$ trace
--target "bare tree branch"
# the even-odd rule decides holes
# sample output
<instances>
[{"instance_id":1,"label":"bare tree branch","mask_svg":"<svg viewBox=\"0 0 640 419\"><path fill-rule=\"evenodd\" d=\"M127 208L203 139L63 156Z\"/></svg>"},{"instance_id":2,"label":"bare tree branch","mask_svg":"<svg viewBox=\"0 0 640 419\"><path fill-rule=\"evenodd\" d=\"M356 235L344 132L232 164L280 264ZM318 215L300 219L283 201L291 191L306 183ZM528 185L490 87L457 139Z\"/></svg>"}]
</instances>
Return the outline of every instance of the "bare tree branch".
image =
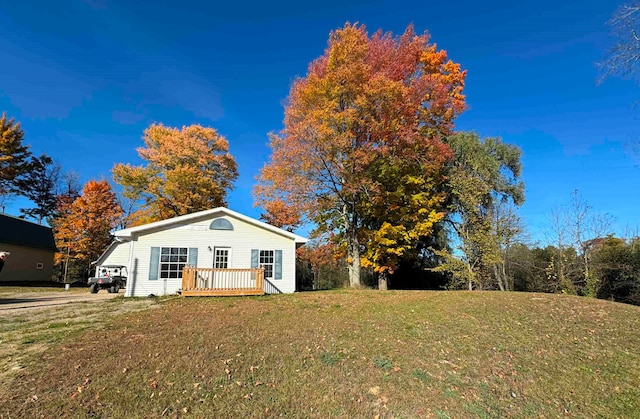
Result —
<instances>
[{"instance_id":1,"label":"bare tree branch","mask_svg":"<svg viewBox=\"0 0 640 419\"><path fill-rule=\"evenodd\" d=\"M640 1L636 0L636 4L620 6L614 13L612 17L607 23L610 28L615 39L614 43L609 50L603 62L599 65L602 73L598 81L603 82L608 76L620 76L626 78L632 78L636 77L637 64L640 60L640 37L638 33L640 30Z\"/></svg>"}]
</instances>

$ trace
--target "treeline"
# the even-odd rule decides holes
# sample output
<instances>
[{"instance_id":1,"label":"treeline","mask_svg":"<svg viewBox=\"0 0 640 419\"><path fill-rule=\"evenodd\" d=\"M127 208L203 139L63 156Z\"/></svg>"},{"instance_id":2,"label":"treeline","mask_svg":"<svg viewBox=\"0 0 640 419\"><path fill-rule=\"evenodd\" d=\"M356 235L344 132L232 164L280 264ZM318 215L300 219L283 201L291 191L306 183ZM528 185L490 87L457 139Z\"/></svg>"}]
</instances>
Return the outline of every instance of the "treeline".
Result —
<instances>
[{"instance_id":1,"label":"treeline","mask_svg":"<svg viewBox=\"0 0 640 419\"><path fill-rule=\"evenodd\" d=\"M611 236L609 217L598 215L575 192L569 204L551 212L548 246L531 245L517 211L525 200L520 149L497 138L482 138L476 133L455 130L455 118L466 109L465 86L466 72L424 34L417 34L411 25L399 36L379 31L370 36L363 25L348 24L330 34L325 53L310 64L306 76L294 79L286 102L283 130L269 135L271 156L261 170L254 191L255 203L263 209L262 219L276 226L291 230L310 225L313 243L299 250L298 289L321 289L347 285L354 287L489 290L559 292L633 302L637 300L637 238L624 241ZM120 187L117 195L106 180L90 180L81 187L69 176L60 176L49 157L34 158L22 144L24 136L18 124L2 116L0 198L19 193L35 203L36 209L21 209L23 216L46 221L53 227L60 252L55 256L63 279L86 277L90 263L96 260L110 242L112 229L142 224L224 205L239 173L226 138L212 128L196 125L174 128L154 123L143 132L144 146L136 149L144 164L137 166L119 162L112 167L113 183Z\"/></svg>"},{"instance_id":2,"label":"treeline","mask_svg":"<svg viewBox=\"0 0 640 419\"><path fill-rule=\"evenodd\" d=\"M640 305L640 237L625 239L609 236L589 241L585 254L581 254L571 247L560 249L551 245L543 247L515 244L506 249L506 263L504 268L505 290L527 292L560 293L605 299L629 304ZM297 268L298 290L330 289L349 285L346 263L331 252L331 245L312 243L299 250ZM420 260L405 261L390 279L390 289L418 289L437 290L468 289L467 285L454 276L452 272L440 273L430 267L437 265L431 256ZM481 279L476 290L500 290L500 280L493 269L485 269L476 276ZM363 275L363 285L370 287L377 286L375 272L365 271ZM589 270L585 270L585 260L588 260Z\"/></svg>"}]
</instances>

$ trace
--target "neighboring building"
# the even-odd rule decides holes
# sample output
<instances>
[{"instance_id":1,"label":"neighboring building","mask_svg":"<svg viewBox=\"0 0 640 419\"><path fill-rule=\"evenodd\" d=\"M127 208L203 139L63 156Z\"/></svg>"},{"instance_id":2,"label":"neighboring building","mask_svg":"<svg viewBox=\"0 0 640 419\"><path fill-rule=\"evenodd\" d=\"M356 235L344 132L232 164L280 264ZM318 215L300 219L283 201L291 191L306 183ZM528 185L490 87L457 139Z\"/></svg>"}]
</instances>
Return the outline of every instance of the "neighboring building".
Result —
<instances>
[{"instance_id":1,"label":"neighboring building","mask_svg":"<svg viewBox=\"0 0 640 419\"><path fill-rule=\"evenodd\" d=\"M228 209L220 207L114 232L115 240L94 264L99 265L123 265L127 267L128 277L125 296L167 295L176 293L182 287L182 269L189 266L202 269L239 270L262 267L265 271L265 292L291 293L295 291L295 259L296 249L306 243L307 239Z\"/></svg>"},{"instance_id":2,"label":"neighboring building","mask_svg":"<svg viewBox=\"0 0 640 419\"><path fill-rule=\"evenodd\" d=\"M26 220L0 213L0 251L11 253L6 259L4 267L0 274L0 282L20 282L24 281L35 282L49 282L53 280L54 255L57 250L55 243L52 229Z\"/></svg>"}]
</instances>

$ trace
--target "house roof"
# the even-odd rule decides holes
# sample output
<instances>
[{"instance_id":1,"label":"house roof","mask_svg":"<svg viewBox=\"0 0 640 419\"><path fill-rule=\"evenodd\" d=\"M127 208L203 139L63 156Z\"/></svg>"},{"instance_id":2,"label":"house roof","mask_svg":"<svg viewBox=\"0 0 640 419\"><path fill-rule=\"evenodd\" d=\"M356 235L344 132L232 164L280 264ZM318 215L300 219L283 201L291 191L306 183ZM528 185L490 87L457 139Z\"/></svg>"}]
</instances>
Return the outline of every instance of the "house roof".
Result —
<instances>
[{"instance_id":1,"label":"house roof","mask_svg":"<svg viewBox=\"0 0 640 419\"><path fill-rule=\"evenodd\" d=\"M271 225L247 216L224 207L220 207L212 209L198 212L172 218L143 225L115 231L114 235L119 238L124 239L129 239L138 234L153 230L167 228L177 224L205 219L214 215L224 215L235 218L258 227L289 238L300 244L306 243L308 239L290 232Z\"/></svg>"},{"instance_id":2,"label":"house roof","mask_svg":"<svg viewBox=\"0 0 640 419\"><path fill-rule=\"evenodd\" d=\"M41 225L19 218L4 214L0 214L0 244L9 244L46 250L57 251L52 228Z\"/></svg>"}]
</instances>

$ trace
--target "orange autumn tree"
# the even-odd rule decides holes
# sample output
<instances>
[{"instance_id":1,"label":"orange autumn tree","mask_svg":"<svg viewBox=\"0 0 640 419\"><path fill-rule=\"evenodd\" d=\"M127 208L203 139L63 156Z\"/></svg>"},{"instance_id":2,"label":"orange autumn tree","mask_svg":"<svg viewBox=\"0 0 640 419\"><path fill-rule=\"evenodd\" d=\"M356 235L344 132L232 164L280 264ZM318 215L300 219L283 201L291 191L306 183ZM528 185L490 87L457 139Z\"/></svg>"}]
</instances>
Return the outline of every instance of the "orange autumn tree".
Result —
<instances>
[{"instance_id":1,"label":"orange autumn tree","mask_svg":"<svg viewBox=\"0 0 640 419\"><path fill-rule=\"evenodd\" d=\"M313 290L322 289L329 289L333 288L341 282L344 272L344 268L340 262L339 253L334 243L330 240L314 240L296 250L296 264L300 274L297 274L297 278L300 282L301 289Z\"/></svg>"},{"instance_id":2,"label":"orange autumn tree","mask_svg":"<svg viewBox=\"0 0 640 419\"><path fill-rule=\"evenodd\" d=\"M58 202L57 216L53 218L52 225L57 246L59 251L55 256L56 264L61 265L70 263L83 266L88 269L91 262L96 260L108 246L113 238L111 232L118 224L122 214L122 210L115 193L107 181L96 181L90 180L84 186L80 196L71 201L64 196Z\"/></svg>"},{"instance_id":3,"label":"orange autumn tree","mask_svg":"<svg viewBox=\"0 0 640 419\"><path fill-rule=\"evenodd\" d=\"M127 164L116 164L112 170L114 181L123 186L125 198L142 203L140 209L132 214L131 225L138 225L225 205L227 192L232 189L233 183L238 175L236 161L230 153L228 141L214 129L197 125L185 126L180 129L165 126L161 124L153 124L144 131L143 140L146 146L137 149L139 156L149 163L145 166L134 166Z\"/></svg>"},{"instance_id":4,"label":"orange autumn tree","mask_svg":"<svg viewBox=\"0 0 640 419\"><path fill-rule=\"evenodd\" d=\"M342 29L332 32L324 54L310 64L306 77L296 79L291 88L285 111L284 130L270 136L271 159L262 169L255 192L257 204L269 209L269 203L276 201L285 202L305 219L315 223L318 232L338 232L346 251L351 286L359 286L361 261L381 274L381 289L386 286L386 275L393 271L399 258L410 249L419 237L429 234L434 224L443 217L442 204L444 197L437 192L437 184L443 179L445 162L452 157L450 149L440 139L452 133L454 118L465 109L465 98L462 92L466 72L447 58L447 53L430 43L428 34L417 35L411 25L398 37L380 31L369 37L364 26L347 24Z\"/></svg>"}]
</instances>

